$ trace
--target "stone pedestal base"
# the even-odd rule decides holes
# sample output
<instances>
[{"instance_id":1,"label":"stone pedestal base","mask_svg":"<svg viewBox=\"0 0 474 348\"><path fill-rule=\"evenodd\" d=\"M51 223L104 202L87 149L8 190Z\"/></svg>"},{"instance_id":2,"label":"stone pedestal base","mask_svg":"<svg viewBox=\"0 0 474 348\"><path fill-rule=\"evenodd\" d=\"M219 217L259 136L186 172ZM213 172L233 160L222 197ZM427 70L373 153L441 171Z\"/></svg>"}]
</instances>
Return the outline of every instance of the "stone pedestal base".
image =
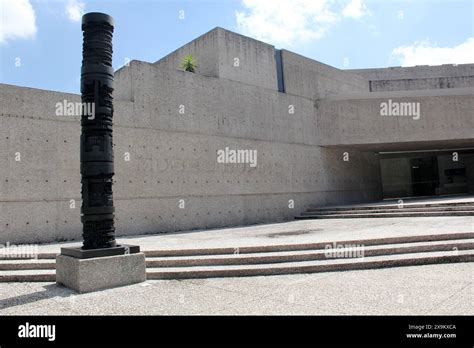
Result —
<instances>
[{"instance_id":1,"label":"stone pedestal base","mask_svg":"<svg viewBox=\"0 0 474 348\"><path fill-rule=\"evenodd\" d=\"M61 254L56 257L56 282L80 293L90 292L115 287L127 285L142 282L146 280L146 274L145 255L139 251L138 253L90 258L78 258Z\"/></svg>"}]
</instances>

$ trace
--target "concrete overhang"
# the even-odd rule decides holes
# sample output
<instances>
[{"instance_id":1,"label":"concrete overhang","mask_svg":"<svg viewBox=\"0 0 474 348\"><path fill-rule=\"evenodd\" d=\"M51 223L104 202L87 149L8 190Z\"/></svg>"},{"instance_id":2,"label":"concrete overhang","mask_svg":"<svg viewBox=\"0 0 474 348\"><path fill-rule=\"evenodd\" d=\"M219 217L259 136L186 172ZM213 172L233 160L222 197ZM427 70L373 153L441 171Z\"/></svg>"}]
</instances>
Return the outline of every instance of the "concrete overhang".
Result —
<instances>
[{"instance_id":1,"label":"concrete overhang","mask_svg":"<svg viewBox=\"0 0 474 348\"><path fill-rule=\"evenodd\" d=\"M318 144L322 146L352 148L370 151L397 151L428 150L448 148L469 148L474 146L474 88L458 88L456 89L444 89L348 94L335 96L315 101L316 118L318 133ZM382 115L382 103L412 103L419 103L419 115Z\"/></svg>"}]
</instances>

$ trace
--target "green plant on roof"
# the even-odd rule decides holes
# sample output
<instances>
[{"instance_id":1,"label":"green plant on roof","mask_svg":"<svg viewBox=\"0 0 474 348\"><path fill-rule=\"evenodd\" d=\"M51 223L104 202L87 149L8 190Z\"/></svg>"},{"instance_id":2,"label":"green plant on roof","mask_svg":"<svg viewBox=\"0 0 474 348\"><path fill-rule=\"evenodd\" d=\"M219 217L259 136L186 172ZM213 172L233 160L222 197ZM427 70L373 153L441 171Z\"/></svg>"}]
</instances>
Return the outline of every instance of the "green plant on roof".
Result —
<instances>
[{"instance_id":1,"label":"green plant on roof","mask_svg":"<svg viewBox=\"0 0 474 348\"><path fill-rule=\"evenodd\" d=\"M198 66L192 54L189 54L184 57L181 67L186 71L191 72L195 72L195 70Z\"/></svg>"}]
</instances>

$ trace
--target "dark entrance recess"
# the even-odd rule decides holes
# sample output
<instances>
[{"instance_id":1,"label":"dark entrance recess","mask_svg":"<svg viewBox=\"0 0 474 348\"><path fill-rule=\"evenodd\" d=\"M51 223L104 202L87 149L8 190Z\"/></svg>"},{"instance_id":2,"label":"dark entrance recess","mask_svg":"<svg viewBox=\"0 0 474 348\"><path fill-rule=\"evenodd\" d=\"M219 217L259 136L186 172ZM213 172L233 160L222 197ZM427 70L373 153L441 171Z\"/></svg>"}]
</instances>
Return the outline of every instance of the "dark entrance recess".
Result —
<instances>
[{"instance_id":1,"label":"dark entrance recess","mask_svg":"<svg viewBox=\"0 0 474 348\"><path fill-rule=\"evenodd\" d=\"M474 194L474 150L470 149L460 149L458 150L432 151L420 152L379 153L381 169L381 175L383 190L383 198L387 199L407 197L436 196L458 194Z\"/></svg>"},{"instance_id":2,"label":"dark entrance recess","mask_svg":"<svg viewBox=\"0 0 474 348\"><path fill-rule=\"evenodd\" d=\"M432 156L432 157L415 158L410 160L412 181L413 196L430 196L436 194L436 188L439 187L439 183L438 164L437 157Z\"/></svg>"}]
</instances>

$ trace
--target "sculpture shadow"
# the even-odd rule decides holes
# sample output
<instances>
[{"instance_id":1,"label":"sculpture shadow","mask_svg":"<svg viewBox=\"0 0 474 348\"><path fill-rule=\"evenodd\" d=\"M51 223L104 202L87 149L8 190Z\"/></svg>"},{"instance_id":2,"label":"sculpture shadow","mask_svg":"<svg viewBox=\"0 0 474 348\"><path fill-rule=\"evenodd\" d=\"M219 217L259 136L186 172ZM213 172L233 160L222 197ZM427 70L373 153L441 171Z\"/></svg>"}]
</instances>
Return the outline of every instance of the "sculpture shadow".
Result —
<instances>
[{"instance_id":1,"label":"sculpture shadow","mask_svg":"<svg viewBox=\"0 0 474 348\"><path fill-rule=\"evenodd\" d=\"M27 304L33 303L39 301L58 297L65 298L77 295L76 292L60 285L55 284L51 284L43 286L44 290L22 295L12 297L0 300L0 311L4 309L22 305Z\"/></svg>"}]
</instances>

